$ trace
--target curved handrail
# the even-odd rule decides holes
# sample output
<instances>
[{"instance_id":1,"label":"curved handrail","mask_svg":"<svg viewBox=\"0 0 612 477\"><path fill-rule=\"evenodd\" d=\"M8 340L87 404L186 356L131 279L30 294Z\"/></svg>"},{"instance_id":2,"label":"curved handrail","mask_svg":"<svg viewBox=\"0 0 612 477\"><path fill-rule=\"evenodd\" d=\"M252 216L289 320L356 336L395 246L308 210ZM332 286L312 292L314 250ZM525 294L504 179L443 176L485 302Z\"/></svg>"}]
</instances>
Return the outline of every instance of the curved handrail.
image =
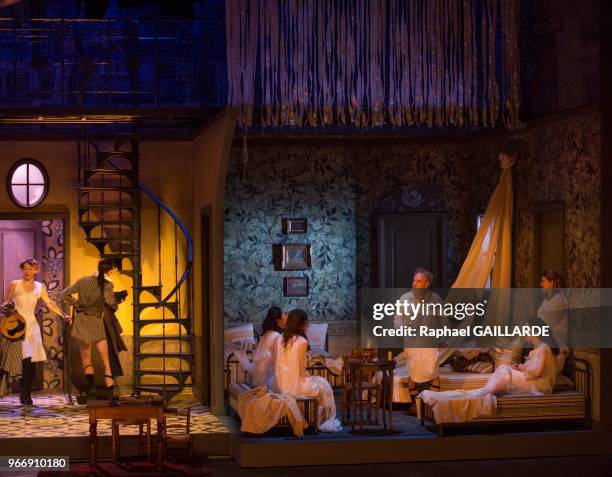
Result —
<instances>
[{"instance_id":1,"label":"curved handrail","mask_svg":"<svg viewBox=\"0 0 612 477\"><path fill-rule=\"evenodd\" d=\"M164 299L160 301L156 308L163 306L177 291L188 276L190 272L192 264L194 252L193 249L193 240L185 225L181 220L161 199L140 182L139 187L146 194L172 217L182 231L186 239L188 250L187 265L183 273L173 289L168 294Z\"/></svg>"}]
</instances>

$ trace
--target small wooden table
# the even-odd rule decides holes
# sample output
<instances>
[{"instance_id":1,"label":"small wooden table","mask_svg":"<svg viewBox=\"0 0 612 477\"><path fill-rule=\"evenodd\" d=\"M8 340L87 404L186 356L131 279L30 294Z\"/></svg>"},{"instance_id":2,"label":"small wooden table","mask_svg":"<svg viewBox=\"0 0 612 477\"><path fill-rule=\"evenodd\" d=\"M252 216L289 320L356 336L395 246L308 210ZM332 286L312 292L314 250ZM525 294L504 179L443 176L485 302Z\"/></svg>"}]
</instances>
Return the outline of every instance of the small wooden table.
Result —
<instances>
[{"instance_id":1,"label":"small wooden table","mask_svg":"<svg viewBox=\"0 0 612 477\"><path fill-rule=\"evenodd\" d=\"M394 360L374 360L366 361L362 359L348 359L345 364L348 371L348 376L351 388L353 410L352 414L353 426L354 431L358 425L357 414L363 415L363 402L361 398L363 392L361 376L364 372L369 376L374 376L377 372L381 372L381 387L382 393L380 400L382 414L383 432L393 433L392 419L393 407L393 385L394 381L393 377L395 365ZM360 427L359 432L367 432L363 427L363 423L359 422Z\"/></svg>"},{"instance_id":2,"label":"small wooden table","mask_svg":"<svg viewBox=\"0 0 612 477\"><path fill-rule=\"evenodd\" d=\"M97 421L100 419L132 419L136 418L155 419L157 423L158 468L161 472L163 461L163 444L162 440L164 407L162 401L155 401L139 403L119 403L114 405L107 401L96 400L92 400L87 403L87 407L89 415L90 431L90 467L92 472L97 462Z\"/></svg>"}]
</instances>

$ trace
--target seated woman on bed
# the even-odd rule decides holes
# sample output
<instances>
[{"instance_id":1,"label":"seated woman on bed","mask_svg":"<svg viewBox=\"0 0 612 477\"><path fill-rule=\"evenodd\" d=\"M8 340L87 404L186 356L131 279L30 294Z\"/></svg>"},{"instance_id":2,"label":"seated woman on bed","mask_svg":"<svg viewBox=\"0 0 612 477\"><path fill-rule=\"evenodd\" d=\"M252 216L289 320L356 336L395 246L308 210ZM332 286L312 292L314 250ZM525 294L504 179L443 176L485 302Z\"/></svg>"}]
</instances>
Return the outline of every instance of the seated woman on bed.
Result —
<instances>
[{"instance_id":1,"label":"seated woman on bed","mask_svg":"<svg viewBox=\"0 0 612 477\"><path fill-rule=\"evenodd\" d=\"M556 359L550 347L555 345L553 340L548 337L529 336L525 339L530 342L533 347L524 363L516 365L504 365L497 368L484 387L474 391L473 394L480 396L488 394L513 393L527 393L535 395L552 394L556 375ZM547 325L541 318L531 318L527 325L541 327Z\"/></svg>"},{"instance_id":2,"label":"seated woman on bed","mask_svg":"<svg viewBox=\"0 0 612 477\"><path fill-rule=\"evenodd\" d=\"M306 331L308 324L308 317L306 311L295 309L289 312L286 324L281 338L276 339L274 375L272 388L274 392L294 397L303 396L316 396L319 406L319 413L318 417L319 429L324 432L339 432L340 424L336 417L336 408L332 387L325 378L318 376L310 376L306 370L307 362L308 341L306 337Z\"/></svg>"},{"instance_id":3,"label":"seated woman on bed","mask_svg":"<svg viewBox=\"0 0 612 477\"><path fill-rule=\"evenodd\" d=\"M253 357L252 383L254 387L264 386L270 388L274 377L274 363L273 359L276 342L280 337L287 320L287 315L278 307L273 306L268 311L267 315L262 324L262 330L263 334L258 344Z\"/></svg>"}]
</instances>

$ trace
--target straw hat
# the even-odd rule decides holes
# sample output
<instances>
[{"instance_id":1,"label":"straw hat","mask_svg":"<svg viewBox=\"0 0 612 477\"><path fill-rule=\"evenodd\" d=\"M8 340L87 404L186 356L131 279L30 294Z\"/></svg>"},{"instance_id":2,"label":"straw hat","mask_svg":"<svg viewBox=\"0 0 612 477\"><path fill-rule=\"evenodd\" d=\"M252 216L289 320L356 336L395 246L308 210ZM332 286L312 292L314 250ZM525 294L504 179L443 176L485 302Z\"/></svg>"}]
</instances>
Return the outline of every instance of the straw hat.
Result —
<instances>
[{"instance_id":1,"label":"straw hat","mask_svg":"<svg viewBox=\"0 0 612 477\"><path fill-rule=\"evenodd\" d=\"M14 341L22 339L26 330L26 320L17 312L13 303L10 303L1 307L0 312L5 316L0 316L0 334L6 338Z\"/></svg>"}]
</instances>

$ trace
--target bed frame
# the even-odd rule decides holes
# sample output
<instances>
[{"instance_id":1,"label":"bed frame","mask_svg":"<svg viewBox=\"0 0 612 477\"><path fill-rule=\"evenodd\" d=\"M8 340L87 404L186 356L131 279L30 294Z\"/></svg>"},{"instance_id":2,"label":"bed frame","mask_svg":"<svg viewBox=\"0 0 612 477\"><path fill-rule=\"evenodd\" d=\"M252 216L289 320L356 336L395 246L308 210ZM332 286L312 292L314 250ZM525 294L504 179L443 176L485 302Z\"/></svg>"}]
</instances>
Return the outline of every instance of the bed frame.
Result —
<instances>
[{"instance_id":1,"label":"bed frame","mask_svg":"<svg viewBox=\"0 0 612 477\"><path fill-rule=\"evenodd\" d=\"M524 395L502 395L497 398L497 411L495 417L477 418L468 422L456 423L436 423L432 407L424 403L421 398L417 398L417 413L423 427L426 419L432 423L440 436L444 435L444 430L450 428L501 424L510 423L569 422L567 421L580 422L589 429L591 425L591 372L590 365L586 360L572 356L567 360L564 372L575 384L575 390L540 396Z\"/></svg>"},{"instance_id":2,"label":"bed frame","mask_svg":"<svg viewBox=\"0 0 612 477\"><path fill-rule=\"evenodd\" d=\"M231 353L226 361L225 370L225 392L226 408L233 417L239 420L238 409L238 402L240 394L250 391L253 388L247 383L248 375L247 371L239 372L239 362L233 358ZM297 397L296 401L308 425L307 429L316 434L318 433L318 403L314 397L302 396L304 397ZM338 376L328 368L321 364L308 367L307 369L312 375L323 376L329 381L328 374L331 378ZM283 417L275 427L288 427L290 425L286 417Z\"/></svg>"}]
</instances>

